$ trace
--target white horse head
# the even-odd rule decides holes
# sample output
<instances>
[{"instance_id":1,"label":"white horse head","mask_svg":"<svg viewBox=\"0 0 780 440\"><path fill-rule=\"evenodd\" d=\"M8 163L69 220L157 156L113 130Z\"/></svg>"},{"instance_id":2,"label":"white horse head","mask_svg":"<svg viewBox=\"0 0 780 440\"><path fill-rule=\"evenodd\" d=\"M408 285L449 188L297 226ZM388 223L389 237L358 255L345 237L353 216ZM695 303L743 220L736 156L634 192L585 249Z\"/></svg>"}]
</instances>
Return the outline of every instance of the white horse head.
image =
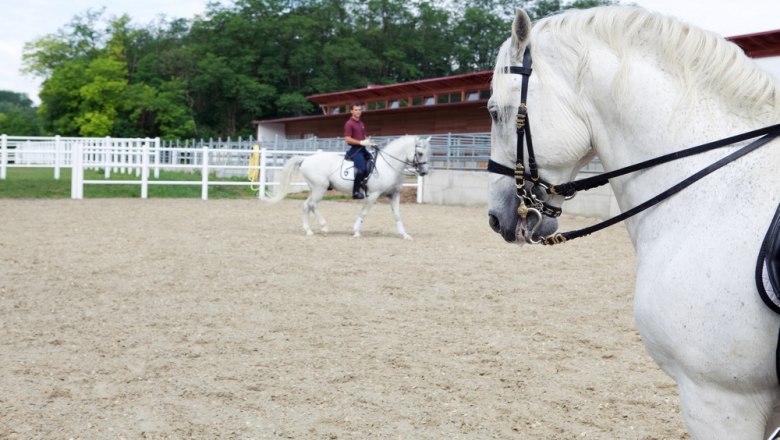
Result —
<instances>
[{"instance_id":1,"label":"white horse head","mask_svg":"<svg viewBox=\"0 0 780 440\"><path fill-rule=\"evenodd\" d=\"M429 163L431 151L430 144L431 137L423 138L423 137L407 135L397 139L379 150L377 157L382 160L387 161L389 165L395 169L398 165L402 165L406 168L421 176L425 176L429 171Z\"/></svg>"},{"instance_id":2,"label":"white horse head","mask_svg":"<svg viewBox=\"0 0 780 440\"><path fill-rule=\"evenodd\" d=\"M778 425L780 399L776 363L780 318L763 305L755 285L756 260L764 236L780 201L780 142L774 139L780 119L780 87L735 45L716 35L635 7L609 7L569 12L541 20L532 28L526 13L519 11L513 25L512 36L501 46L494 71L489 109L492 119L489 210L490 226L507 241L536 243L559 228L556 217L567 193L557 184L573 180L579 169L597 155L608 172L615 174L632 165L676 155L679 150L765 127L768 134L758 142L747 142L691 156L609 180L622 212L629 213L678 186L679 192L626 221L637 254L635 321L650 354L679 385L683 415L693 438L763 438ZM752 146L750 153L719 164ZM692 175L703 177L682 187ZM715 175L708 172L717 163Z\"/></svg>"},{"instance_id":3,"label":"white horse head","mask_svg":"<svg viewBox=\"0 0 780 440\"><path fill-rule=\"evenodd\" d=\"M528 79L527 103L536 157L542 180L553 183L568 182L597 152L605 166L616 168L629 164L628 152L611 150L612 145L632 145L632 154L649 156L658 152L656 146L672 150L755 127L756 122L767 124L777 122L780 99L773 80L751 62L737 46L712 33L691 27L670 18L632 7L608 7L569 12L542 20L532 29L527 15L519 10L513 24L512 35L500 48L492 83L493 93L488 105L492 118L492 157L495 162L514 168L516 153L515 121L521 97L523 76L505 71L510 66L521 66L527 47L533 61L533 73ZM551 216L528 217L528 224L519 224L516 213L519 202L512 179L493 175L491 179L490 204L491 226L502 234L507 241L534 242L558 229L557 220ZM622 208L636 202L636 194L618 193L618 201ZM549 206L560 208L564 197L553 195L543 197ZM696 132L691 125L705 125Z\"/></svg>"}]
</instances>

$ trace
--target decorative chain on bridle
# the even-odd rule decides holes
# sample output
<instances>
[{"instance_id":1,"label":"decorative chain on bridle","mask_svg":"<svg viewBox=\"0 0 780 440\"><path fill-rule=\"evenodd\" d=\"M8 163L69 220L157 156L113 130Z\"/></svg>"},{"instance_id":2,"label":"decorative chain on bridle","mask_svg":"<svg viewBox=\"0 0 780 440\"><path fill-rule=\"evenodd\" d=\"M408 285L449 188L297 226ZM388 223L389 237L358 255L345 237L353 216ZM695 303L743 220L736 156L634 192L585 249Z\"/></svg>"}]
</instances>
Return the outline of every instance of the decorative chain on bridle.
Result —
<instances>
[{"instance_id":1,"label":"decorative chain on bridle","mask_svg":"<svg viewBox=\"0 0 780 440\"><path fill-rule=\"evenodd\" d=\"M537 215L537 221L542 222L542 215L557 217L561 215L562 209L547 204L540 199L540 195L560 195L567 199L574 197L578 191L591 189L608 183L610 179L668 162L730 145L762 136L761 137L703 169L647 201L614 217L592 226L574 231L558 233L542 238L540 242L545 245L559 244L580 237L585 236L624 220L658 203L725 165L755 150L780 135L780 123L665 155L596 176L555 185L550 184L539 177L533 146L528 115L527 101L528 81L532 71L532 63L530 45L525 48L522 66L505 66L502 72L522 75L521 99L516 119L516 161L515 170L489 159L487 171L515 178L516 194L520 201L517 211L518 217L525 219L530 215ZM524 153L528 149L528 173L524 165Z\"/></svg>"}]
</instances>

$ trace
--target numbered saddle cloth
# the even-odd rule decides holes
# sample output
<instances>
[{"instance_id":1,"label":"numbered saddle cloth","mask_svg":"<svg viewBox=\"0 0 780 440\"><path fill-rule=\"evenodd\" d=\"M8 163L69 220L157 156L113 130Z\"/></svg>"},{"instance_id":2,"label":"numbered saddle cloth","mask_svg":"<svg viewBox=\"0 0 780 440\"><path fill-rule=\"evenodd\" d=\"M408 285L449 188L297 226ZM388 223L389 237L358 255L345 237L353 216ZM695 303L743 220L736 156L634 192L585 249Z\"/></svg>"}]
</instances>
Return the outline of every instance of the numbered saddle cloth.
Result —
<instances>
[{"instance_id":1,"label":"numbered saddle cloth","mask_svg":"<svg viewBox=\"0 0 780 440\"><path fill-rule=\"evenodd\" d=\"M758 258L756 269L756 281L759 292L763 301L775 312L780 313L780 299L778 299L778 292L780 292L780 205L774 216L761 247Z\"/></svg>"}]
</instances>

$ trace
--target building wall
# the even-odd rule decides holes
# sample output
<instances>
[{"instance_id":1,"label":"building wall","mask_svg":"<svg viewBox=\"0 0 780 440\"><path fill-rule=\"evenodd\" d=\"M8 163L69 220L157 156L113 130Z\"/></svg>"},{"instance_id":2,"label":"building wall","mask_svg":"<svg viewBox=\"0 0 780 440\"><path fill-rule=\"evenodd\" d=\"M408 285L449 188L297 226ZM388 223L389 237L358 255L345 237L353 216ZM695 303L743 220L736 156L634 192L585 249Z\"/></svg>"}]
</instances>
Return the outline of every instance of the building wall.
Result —
<instances>
[{"instance_id":1,"label":"building wall","mask_svg":"<svg viewBox=\"0 0 780 440\"><path fill-rule=\"evenodd\" d=\"M409 107L401 109L364 111L361 118L365 122L368 136L387 136L415 134L477 133L490 131L491 121L486 108L486 100L451 104ZM324 115L319 117L297 118L282 122L274 121L262 122L258 124L258 137L263 138L263 134L269 132L265 126L285 126L287 138L297 139L315 136L321 138L342 137L344 123L350 117L349 113L334 115Z\"/></svg>"}]
</instances>

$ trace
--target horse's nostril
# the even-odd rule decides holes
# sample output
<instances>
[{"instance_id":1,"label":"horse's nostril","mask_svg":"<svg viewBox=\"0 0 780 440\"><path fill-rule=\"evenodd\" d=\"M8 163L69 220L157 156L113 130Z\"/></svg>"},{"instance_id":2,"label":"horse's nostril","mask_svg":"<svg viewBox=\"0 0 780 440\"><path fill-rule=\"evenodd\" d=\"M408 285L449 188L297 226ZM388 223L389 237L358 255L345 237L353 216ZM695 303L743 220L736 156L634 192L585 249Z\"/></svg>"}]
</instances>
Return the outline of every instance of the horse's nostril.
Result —
<instances>
[{"instance_id":1,"label":"horse's nostril","mask_svg":"<svg viewBox=\"0 0 780 440\"><path fill-rule=\"evenodd\" d=\"M497 217L491 214L490 216L489 214L489 222L490 226L493 230L495 232L499 233L500 231L500 223Z\"/></svg>"}]
</instances>

